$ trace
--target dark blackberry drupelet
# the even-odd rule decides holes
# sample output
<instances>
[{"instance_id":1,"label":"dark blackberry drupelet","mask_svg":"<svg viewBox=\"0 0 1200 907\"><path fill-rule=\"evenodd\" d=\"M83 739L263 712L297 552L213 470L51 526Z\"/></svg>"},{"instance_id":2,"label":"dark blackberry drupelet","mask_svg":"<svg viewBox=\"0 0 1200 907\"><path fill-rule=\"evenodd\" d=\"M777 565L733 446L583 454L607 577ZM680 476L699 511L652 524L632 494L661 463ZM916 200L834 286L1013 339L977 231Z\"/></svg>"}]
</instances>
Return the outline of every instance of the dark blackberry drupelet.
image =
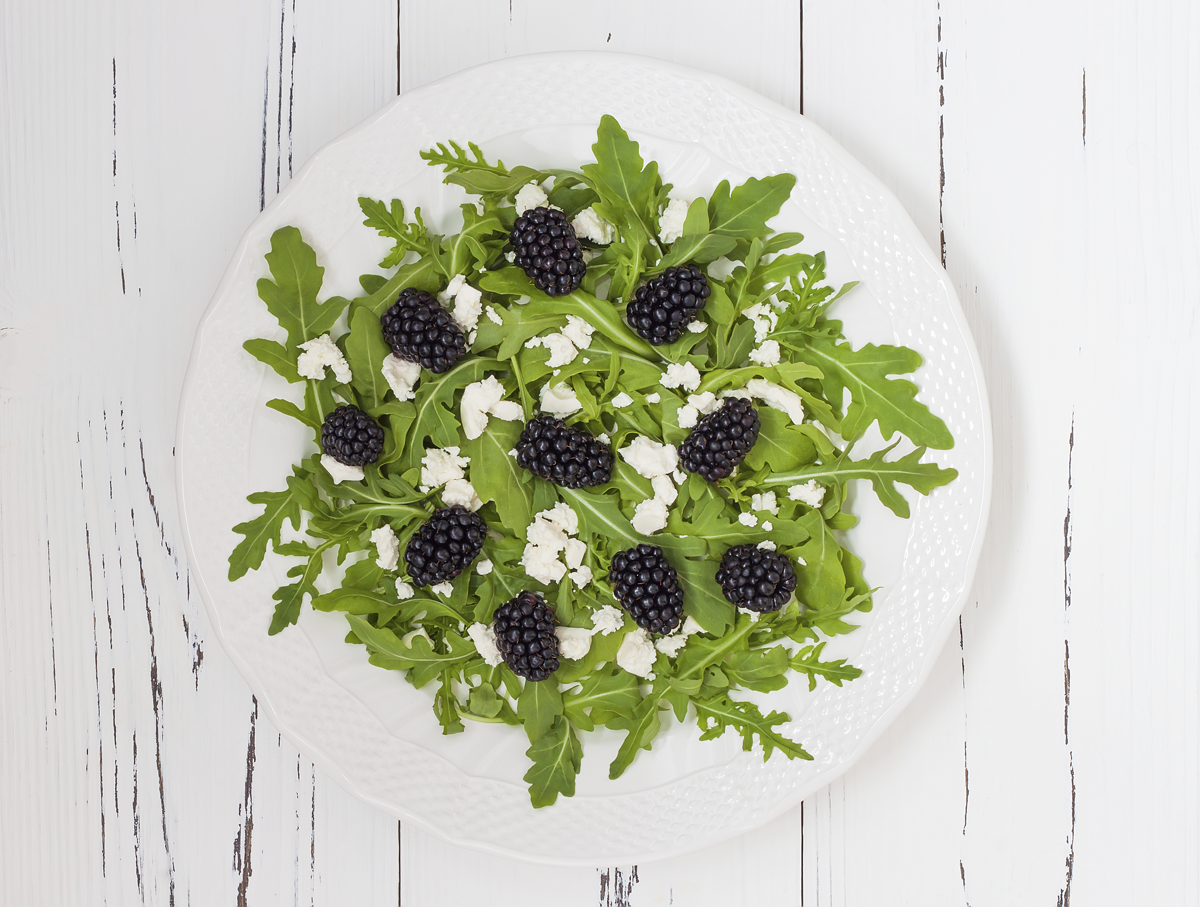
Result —
<instances>
[{"instance_id":1,"label":"dark blackberry drupelet","mask_svg":"<svg viewBox=\"0 0 1200 907\"><path fill-rule=\"evenodd\" d=\"M642 337L653 345L671 343L679 339L704 306L710 290L707 278L697 266L688 264L669 268L637 289L626 310L626 318L630 326Z\"/></svg>"},{"instance_id":2,"label":"dark blackberry drupelet","mask_svg":"<svg viewBox=\"0 0 1200 907\"><path fill-rule=\"evenodd\" d=\"M514 263L526 273L540 290L551 296L561 296L572 292L580 286L586 270L582 255L582 249L574 231L563 212L545 207L538 207L527 211L516 219L509 238L515 253Z\"/></svg>"},{"instance_id":3,"label":"dark blackberry drupelet","mask_svg":"<svg viewBox=\"0 0 1200 907\"><path fill-rule=\"evenodd\" d=\"M700 474L711 483L727 477L746 456L757 440L760 427L760 417L750 401L739 397L727 397L721 408L701 418L679 448L679 461L684 470Z\"/></svg>"},{"instance_id":4,"label":"dark blackberry drupelet","mask_svg":"<svg viewBox=\"0 0 1200 907\"><path fill-rule=\"evenodd\" d=\"M454 579L480 554L487 531L486 523L477 515L458 505L436 509L430 517L411 537L405 550L404 557L409 575L416 586L423 587Z\"/></svg>"},{"instance_id":5,"label":"dark blackberry drupelet","mask_svg":"<svg viewBox=\"0 0 1200 907\"><path fill-rule=\"evenodd\" d=\"M429 293L413 288L407 288L400 293L396 301L383 315L380 320L383 335L396 357L417 363L434 373L444 373L467 354L467 340L462 330L447 311Z\"/></svg>"},{"instance_id":6,"label":"dark blackberry drupelet","mask_svg":"<svg viewBox=\"0 0 1200 907\"><path fill-rule=\"evenodd\" d=\"M323 422L321 434L321 446L324 453L344 464L360 467L377 461L382 453L384 442L384 431L373 418L353 405L341 405L328 414Z\"/></svg>"},{"instance_id":7,"label":"dark blackberry drupelet","mask_svg":"<svg viewBox=\"0 0 1200 907\"><path fill-rule=\"evenodd\" d=\"M611 561L609 576L614 595L639 626L648 631L659 634L669 634L679 625L683 615L683 593L676 572L658 546L642 544L620 552Z\"/></svg>"},{"instance_id":8,"label":"dark blackberry drupelet","mask_svg":"<svg viewBox=\"0 0 1200 907\"><path fill-rule=\"evenodd\" d=\"M715 577L727 599L737 607L764 613L778 610L789 600L797 585L797 578L790 560L783 555L749 544L730 547L723 557Z\"/></svg>"},{"instance_id":9,"label":"dark blackberry drupelet","mask_svg":"<svg viewBox=\"0 0 1200 907\"><path fill-rule=\"evenodd\" d=\"M607 483L611 478L615 458L608 447L584 430L566 426L562 420L548 416L539 416L529 421L525 426L515 447L517 463L537 476L567 488L591 487Z\"/></svg>"},{"instance_id":10,"label":"dark blackberry drupelet","mask_svg":"<svg viewBox=\"0 0 1200 907\"><path fill-rule=\"evenodd\" d=\"M553 611L545 604L540 594L523 590L517 596L498 608L494 615L493 625L497 646L506 663L515 673L532 681L541 681L550 677L559 668L559 648L555 628L557 624Z\"/></svg>"}]
</instances>

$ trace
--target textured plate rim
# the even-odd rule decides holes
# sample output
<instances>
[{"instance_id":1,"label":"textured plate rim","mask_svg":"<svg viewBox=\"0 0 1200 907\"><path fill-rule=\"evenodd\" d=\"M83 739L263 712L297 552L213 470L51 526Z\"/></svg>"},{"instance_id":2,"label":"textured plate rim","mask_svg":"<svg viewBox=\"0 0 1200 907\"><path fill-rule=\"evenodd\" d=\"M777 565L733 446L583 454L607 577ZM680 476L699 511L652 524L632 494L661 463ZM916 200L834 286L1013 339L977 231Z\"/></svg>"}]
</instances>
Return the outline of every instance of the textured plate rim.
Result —
<instances>
[{"instance_id":1,"label":"textured plate rim","mask_svg":"<svg viewBox=\"0 0 1200 907\"><path fill-rule=\"evenodd\" d=\"M350 795L369 805L447 843L491 855L544 865L584 867L650 862L667 859L721 843L766 824L852 768L924 686L953 626L971 593L989 517L993 480L993 452L991 418L981 362L963 308L941 264L894 193L813 121L725 77L713 73L641 55L599 51L558 51L504 58L461 70L400 95L317 150L244 231L224 274L199 321L181 393L176 430L176 447L185 451L185 413L196 384L196 364L205 345L205 328L228 290L247 254L258 222L283 204L329 150L369 129L403 100L443 89L459 80L468 80L481 70L518 69L531 60L589 61L599 68L641 65L686 79L701 79L719 87L742 103L772 117L802 123L828 154L877 192L882 206L887 208L916 252L934 269L945 294L949 315L962 332L972 373L978 380L983 455L981 496L978 520L965 560L962 591L947 611L942 623L932 632L915 679L869 727L851 753L749 821L725 827L707 838L649 852L606 854L595 857L562 857L526 852L475 839L451 835L401 805L373 796L348 777L321 746L300 733L279 715L259 675L228 639L203 573L198 567L187 517L183 455L176 460L176 488L184 546L204 605L217 638L276 730Z\"/></svg>"}]
</instances>

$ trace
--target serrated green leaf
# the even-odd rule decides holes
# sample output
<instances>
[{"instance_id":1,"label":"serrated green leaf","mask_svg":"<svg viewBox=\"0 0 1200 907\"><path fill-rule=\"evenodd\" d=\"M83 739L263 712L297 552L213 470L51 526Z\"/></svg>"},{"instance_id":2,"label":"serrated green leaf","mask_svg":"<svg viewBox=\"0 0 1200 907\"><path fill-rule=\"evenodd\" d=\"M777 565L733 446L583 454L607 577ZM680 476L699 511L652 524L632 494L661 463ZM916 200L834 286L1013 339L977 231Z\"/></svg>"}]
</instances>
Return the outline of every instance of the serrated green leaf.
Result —
<instances>
[{"instance_id":1,"label":"serrated green leaf","mask_svg":"<svg viewBox=\"0 0 1200 907\"><path fill-rule=\"evenodd\" d=\"M591 731L596 724L605 724L619 716L632 713L642 700L637 678L625 671L611 668L603 671L595 671L585 678L579 691L566 693L563 697L564 714L571 723L582 730Z\"/></svg>"},{"instance_id":2,"label":"serrated green leaf","mask_svg":"<svg viewBox=\"0 0 1200 907\"><path fill-rule=\"evenodd\" d=\"M709 215L712 232L747 240L765 237L769 231L766 222L777 215L782 205L789 197L796 180L792 174L780 174L760 179L752 177L730 192L728 181L722 181L713 192L709 202Z\"/></svg>"},{"instance_id":3,"label":"serrated green leaf","mask_svg":"<svg viewBox=\"0 0 1200 907\"><path fill-rule=\"evenodd\" d=\"M283 345L271 340L256 338L243 342L243 348L261 362L268 365L278 374L290 383L297 383L303 380L298 374L295 356L289 354Z\"/></svg>"},{"instance_id":4,"label":"serrated green leaf","mask_svg":"<svg viewBox=\"0 0 1200 907\"><path fill-rule=\"evenodd\" d=\"M415 416L409 435L409 454L406 468L419 468L426 449L426 441L431 440L436 447L458 446L459 442L459 413L453 408L455 394L468 384L482 380L488 369L496 369L499 365L495 360L468 357L447 371L439 375L423 372L414 402Z\"/></svg>"},{"instance_id":5,"label":"serrated green leaf","mask_svg":"<svg viewBox=\"0 0 1200 907\"><path fill-rule=\"evenodd\" d=\"M790 668L808 676L810 691L816 689L816 677L820 676L839 687L846 681L861 677L862 671L850 664L845 658L824 662L820 661L820 656L825 645L824 641L812 646L807 646L800 650L790 661Z\"/></svg>"},{"instance_id":6,"label":"serrated green leaf","mask_svg":"<svg viewBox=\"0 0 1200 907\"><path fill-rule=\"evenodd\" d=\"M484 503L494 502L502 524L511 533L523 539L533 515L532 477L508 453L515 448L523 427L520 422L506 422L493 417L479 438L465 441L462 446L463 455L470 457L470 479L477 494Z\"/></svg>"},{"instance_id":7,"label":"serrated green leaf","mask_svg":"<svg viewBox=\"0 0 1200 907\"><path fill-rule=\"evenodd\" d=\"M531 745L526 754L533 764L524 776L524 780L528 783L531 802L534 808L542 808L553 804L560 794L569 797L575 794L575 780L580 768L582 757L582 748L569 723L560 717L550 732L544 735Z\"/></svg>"},{"instance_id":8,"label":"serrated green leaf","mask_svg":"<svg viewBox=\"0 0 1200 907\"><path fill-rule=\"evenodd\" d=\"M294 530L300 528L301 506L308 498L308 492L304 488L307 472L293 465L293 476L288 478L286 490L278 492L259 492L249 495L247 499L251 504L265 504L264 512L254 519L233 526L233 531L244 536L230 555L228 579L233 581L241 577L249 570L256 570L261 566L268 544L279 545L283 521L290 521Z\"/></svg>"},{"instance_id":9,"label":"serrated green leaf","mask_svg":"<svg viewBox=\"0 0 1200 907\"><path fill-rule=\"evenodd\" d=\"M715 739L720 736L729 728L733 728L743 739L743 751L750 751L756 740L762 745L765 760L777 749L782 752L790 759L798 758L811 760L812 756L805 751L801 745L779 733L775 728L789 721L789 715L773 711L764 717L757 706L750 702L732 700L729 696L721 694L705 701L694 701L697 714L697 721L702 731L701 740Z\"/></svg>"},{"instance_id":10,"label":"serrated green leaf","mask_svg":"<svg viewBox=\"0 0 1200 907\"><path fill-rule=\"evenodd\" d=\"M391 670L402 670L410 672L409 679L416 687L420 688L439 675L446 668L460 664L476 654L475 646L453 631L445 631L444 640L450 651L444 652L435 652L429 640L419 634L410 640L411 645L405 646L401 639L389 629L373 627L368 621L358 615L348 614L347 619L355 635L365 644L371 653L370 660L372 664Z\"/></svg>"},{"instance_id":11,"label":"serrated green leaf","mask_svg":"<svg viewBox=\"0 0 1200 907\"><path fill-rule=\"evenodd\" d=\"M725 597L714 578L720 562L712 559L698 560L679 558L673 561L684 589L684 613L694 618L706 631L718 636L734 623L736 609Z\"/></svg>"},{"instance_id":12,"label":"serrated green leaf","mask_svg":"<svg viewBox=\"0 0 1200 907\"><path fill-rule=\"evenodd\" d=\"M653 696L644 699L639 706L629 714L617 716L610 721L608 726L614 729L627 731L616 757L609 765L609 778L614 780L622 775L641 749L650 749L652 742L661 728L661 722L659 716L659 697Z\"/></svg>"},{"instance_id":13,"label":"serrated green leaf","mask_svg":"<svg viewBox=\"0 0 1200 907\"><path fill-rule=\"evenodd\" d=\"M743 687L761 692L767 692L785 687L788 680L783 676L789 668L788 652L780 646L773 646L763 649L754 649L735 652L730 654L720 666L729 680Z\"/></svg>"},{"instance_id":14,"label":"serrated green leaf","mask_svg":"<svg viewBox=\"0 0 1200 907\"><path fill-rule=\"evenodd\" d=\"M329 331L349 301L340 297L332 297L323 303L316 301L322 285L324 269L317 265L315 252L303 239L298 228L287 226L279 229L271 236L271 251L265 255L274 281L262 277L257 285L259 295L288 334L287 350L294 353L300 344Z\"/></svg>"},{"instance_id":15,"label":"serrated green leaf","mask_svg":"<svg viewBox=\"0 0 1200 907\"><path fill-rule=\"evenodd\" d=\"M393 351L383 338L379 321L367 308L356 304L352 311L349 334L345 339L345 353L352 372L352 385L362 398L361 402L365 408L373 408L382 405L389 390L381 370L383 360Z\"/></svg>"},{"instance_id":16,"label":"serrated green leaf","mask_svg":"<svg viewBox=\"0 0 1200 907\"><path fill-rule=\"evenodd\" d=\"M521 694L517 699L517 715L521 720L530 742L535 743L549 732L563 712L563 699L554 679L536 682L527 680Z\"/></svg>"},{"instance_id":17,"label":"serrated green leaf","mask_svg":"<svg viewBox=\"0 0 1200 907\"><path fill-rule=\"evenodd\" d=\"M606 115L601 118L597 133L597 142L592 146L596 163L583 165L582 170L589 183L601 198L600 213L613 223L620 223L631 214L647 237L656 235L655 225L662 194L662 187L658 175L656 162L644 163L637 143L633 141L612 116Z\"/></svg>"},{"instance_id":18,"label":"serrated green leaf","mask_svg":"<svg viewBox=\"0 0 1200 907\"><path fill-rule=\"evenodd\" d=\"M918 448L896 461L885 461L885 455L894 449L894 445L875 452L866 460L841 459L830 464L805 466L792 471L768 475L763 482L774 485L790 485L815 480L821 483L844 482L854 479L868 479L880 500L896 515L907 519L910 515L910 506L895 486L897 482L908 485L924 495L936 488L947 484L957 476L957 469L940 467L936 464L919 462L926 451L925 447Z\"/></svg>"},{"instance_id":19,"label":"serrated green leaf","mask_svg":"<svg viewBox=\"0 0 1200 907\"><path fill-rule=\"evenodd\" d=\"M847 343L837 343L826 338L814 338L809 345L798 350L797 355L822 370L826 398L832 401L841 401L843 388L849 388L852 401L842 422L842 435L848 439L858 438L872 422L877 422L885 441L898 431L908 437L915 445L947 450L953 446L953 438L943 421L916 399L917 386L908 380L887 378L891 375L911 373L923 362L918 352L904 347L867 345L856 351Z\"/></svg>"}]
</instances>

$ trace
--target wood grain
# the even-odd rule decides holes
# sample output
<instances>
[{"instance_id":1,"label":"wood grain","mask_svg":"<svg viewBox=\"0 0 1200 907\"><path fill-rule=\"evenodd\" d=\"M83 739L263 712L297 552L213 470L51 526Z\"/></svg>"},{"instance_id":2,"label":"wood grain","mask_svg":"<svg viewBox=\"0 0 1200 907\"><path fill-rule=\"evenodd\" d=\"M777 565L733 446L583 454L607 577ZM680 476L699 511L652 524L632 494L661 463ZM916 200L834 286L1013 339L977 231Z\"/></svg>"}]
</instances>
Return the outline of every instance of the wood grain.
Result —
<instances>
[{"instance_id":1,"label":"wood grain","mask_svg":"<svg viewBox=\"0 0 1200 907\"><path fill-rule=\"evenodd\" d=\"M1192 446L1200 409L1195 350L1200 284L1195 98L1200 95L1200 16L1183 0L1053 2L760 0L737 8L711 1L591 4L537 0L208 3L186 8L128 0L78 4L17 0L0 6L0 805L0 904L511 904L537 899L569 904L823 904L1196 903L1200 898L1200 469ZM632 51L717 71L813 118L890 186L951 273L981 351L994 412L996 487L985 555L968 609L923 690L862 760L839 781L757 832L683 858L629 867L549 869L471 854L399 824L350 798L277 735L213 638L180 551L173 481L174 415L194 327L243 229L312 152L404 89L504 55L575 48Z\"/></svg>"}]
</instances>

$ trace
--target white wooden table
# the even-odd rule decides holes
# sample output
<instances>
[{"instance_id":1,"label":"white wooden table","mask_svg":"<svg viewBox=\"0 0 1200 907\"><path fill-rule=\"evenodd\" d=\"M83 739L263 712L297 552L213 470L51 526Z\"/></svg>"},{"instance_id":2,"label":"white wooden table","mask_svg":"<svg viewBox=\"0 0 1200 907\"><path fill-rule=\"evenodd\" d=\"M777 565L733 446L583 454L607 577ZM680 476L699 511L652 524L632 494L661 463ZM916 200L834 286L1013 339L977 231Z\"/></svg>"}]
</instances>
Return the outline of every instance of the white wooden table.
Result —
<instances>
[{"instance_id":1,"label":"white wooden table","mask_svg":"<svg viewBox=\"0 0 1200 907\"><path fill-rule=\"evenodd\" d=\"M1193 351L1200 337L1200 9L1186 0L808 0L556 2L552 0L215 0L185 5L126 0L0 2L0 902L5 905L146 904L566 905L1193 904L1200 902L1200 463L1200 374ZM987 372L996 440L995 489L986 551L959 630L917 698L850 773L771 825L721 846L664 863L553 870L484 856L445 845L351 799L278 736L213 638L179 546L172 449L177 402L194 329L244 228L312 152L402 91L479 62L530 51L610 48L715 70L811 117L885 181L941 255L966 310Z\"/></svg>"}]
</instances>

